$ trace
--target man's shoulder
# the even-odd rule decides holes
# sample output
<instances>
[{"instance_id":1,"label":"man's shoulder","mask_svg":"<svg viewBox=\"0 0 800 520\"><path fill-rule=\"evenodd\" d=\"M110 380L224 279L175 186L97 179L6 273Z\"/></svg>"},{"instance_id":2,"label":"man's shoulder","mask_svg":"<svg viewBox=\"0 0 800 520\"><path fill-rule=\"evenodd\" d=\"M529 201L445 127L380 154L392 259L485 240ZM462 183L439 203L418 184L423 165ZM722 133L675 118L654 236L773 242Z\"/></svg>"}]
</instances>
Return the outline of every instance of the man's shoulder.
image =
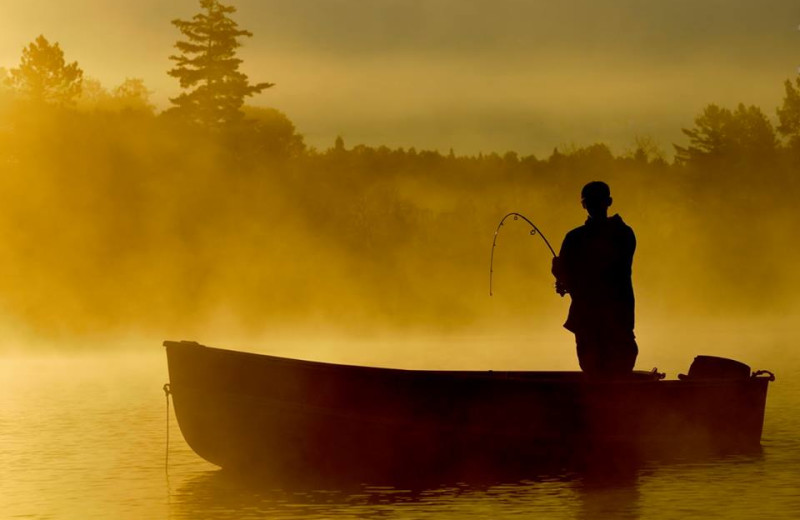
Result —
<instances>
[{"instance_id":1,"label":"man's shoulder","mask_svg":"<svg viewBox=\"0 0 800 520\"><path fill-rule=\"evenodd\" d=\"M598 229L606 230L602 232L610 232L613 234L621 234L635 237L633 229L623 221L623 220L617 213L608 219L609 226L604 226ZM593 229L588 222L571 230L565 236L564 241L574 241L581 240L594 233Z\"/></svg>"},{"instance_id":2,"label":"man's shoulder","mask_svg":"<svg viewBox=\"0 0 800 520\"><path fill-rule=\"evenodd\" d=\"M569 231L565 236L565 240L570 240L578 238L583 235L586 231L586 225L581 225Z\"/></svg>"},{"instance_id":3,"label":"man's shoulder","mask_svg":"<svg viewBox=\"0 0 800 520\"><path fill-rule=\"evenodd\" d=\"M624 232L633 235L634 233L632 228L627 224L623 220L618 214L616 214L609 219Z\"/></svg>"}]
</instances>

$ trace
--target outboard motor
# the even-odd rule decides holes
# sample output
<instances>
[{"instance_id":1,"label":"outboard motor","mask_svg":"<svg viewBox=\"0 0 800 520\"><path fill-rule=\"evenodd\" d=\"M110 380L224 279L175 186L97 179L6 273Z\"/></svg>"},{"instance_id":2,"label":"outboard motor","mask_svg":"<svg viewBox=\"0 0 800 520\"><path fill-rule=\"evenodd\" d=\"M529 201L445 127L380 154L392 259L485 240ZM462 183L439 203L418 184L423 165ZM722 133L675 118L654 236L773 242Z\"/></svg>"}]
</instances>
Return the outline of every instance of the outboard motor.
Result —
<instances>
[{"instance_id":1,"label":"outboard motor","mask_svg":"<svg viewBox=\"0 0 800 520\"><path fill-rule=\"evenodd\" d=\"M700 355L696 356L690 367L688 375L679 374L679 380L714 379L749 379L751 376L751 370L749 366L741 362L721 357Z\"/></svg>"}]
</instances>

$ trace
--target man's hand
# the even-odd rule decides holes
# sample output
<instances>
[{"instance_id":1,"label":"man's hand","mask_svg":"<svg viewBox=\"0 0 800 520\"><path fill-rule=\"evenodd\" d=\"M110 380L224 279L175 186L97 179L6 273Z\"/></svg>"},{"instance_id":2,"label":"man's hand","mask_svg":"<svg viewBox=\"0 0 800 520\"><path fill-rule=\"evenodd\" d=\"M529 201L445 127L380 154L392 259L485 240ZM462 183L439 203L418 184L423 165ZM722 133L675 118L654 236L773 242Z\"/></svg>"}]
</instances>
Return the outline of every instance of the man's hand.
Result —
<instances>
[{"instance_id":1,"label":"man's hand","mask_svg":"<svg viewBox=\"0 0 800 520\"><path fill-rule=\"evenodd\" d=\"M562 297L569 292L567 285L564 280L564 271L563 264L559 257L553 257L551 272L556 277L555 288L556 292Z\"/></svg>"}]
</instances>

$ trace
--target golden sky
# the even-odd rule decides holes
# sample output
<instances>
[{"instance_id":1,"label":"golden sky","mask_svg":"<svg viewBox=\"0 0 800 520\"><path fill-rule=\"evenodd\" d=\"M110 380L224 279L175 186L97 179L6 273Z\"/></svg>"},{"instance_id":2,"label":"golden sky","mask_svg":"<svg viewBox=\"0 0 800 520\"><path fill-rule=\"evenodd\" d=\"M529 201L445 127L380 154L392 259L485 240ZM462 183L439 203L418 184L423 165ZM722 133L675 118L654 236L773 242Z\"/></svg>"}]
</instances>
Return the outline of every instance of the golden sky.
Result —
<instances>
[{"instance_id":1,"label":"golden sky","mask_svg":"<svg viewBox=\"0 0 800 520\"><path fill-rule=\"evenodd\" d=\"M241 51L245 70L253 80L277 83L252 102L277 108L288 114L311 145L327 148L340 133L348 145L359 143L449 150L463 153L514 150L546 156L554 146L604 141L618 154L631 145L635 136L653 136L669 153L672 142L682 142L681 131L707 103L760 105L770 117L783 96L782 81L795 74L800 63L800 4L793 0L661 1L628 0L615 2L507 0L231 0L239 9L235 19L254 34ZM116 0L0 0L0 67L17 65L22 47L40 34L60 43L69 60L77 60L88 75L111 87L127 77L143 77L161 107L178 91L177 82L166 75L173 43L180 36L169 20L189 17L198 10L197 0L120 2Z\"/></svg>"}]
</instances>

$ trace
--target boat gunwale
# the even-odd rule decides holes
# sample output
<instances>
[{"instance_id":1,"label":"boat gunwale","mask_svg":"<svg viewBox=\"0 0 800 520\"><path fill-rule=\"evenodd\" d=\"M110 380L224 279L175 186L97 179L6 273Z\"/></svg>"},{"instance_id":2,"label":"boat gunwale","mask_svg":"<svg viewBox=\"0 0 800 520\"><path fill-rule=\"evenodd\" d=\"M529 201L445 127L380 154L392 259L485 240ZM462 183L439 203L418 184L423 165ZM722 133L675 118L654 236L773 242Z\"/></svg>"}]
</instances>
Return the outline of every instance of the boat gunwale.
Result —
<instances>
[{"instance_id":1,"label":"boat gunwale","mask_svg":"<svg viewBox=\"0 0 800 520\"><path fill-rule=\"evenodd\" d=\"M453 370L431 369L413 369L346 364L307 360L207 346L193 341L167 341L162 342L165 348L195 348L213 352L217 355L251 357L275 364L289 365L296 369L342 372L360 372L374 374L382 373L387 375L410 376L445 376L481 379L517 381L528 383L540 383L573 385L578 384L620 384L666 382L680 382L676 380L663 381L656 373L647 371L633 371L634 377L612 379L600 378L591 378L581 371L546 371L524 370ZM692 380L691 382L708 381L706 380Z\"/></svg>"}]
</instances>

